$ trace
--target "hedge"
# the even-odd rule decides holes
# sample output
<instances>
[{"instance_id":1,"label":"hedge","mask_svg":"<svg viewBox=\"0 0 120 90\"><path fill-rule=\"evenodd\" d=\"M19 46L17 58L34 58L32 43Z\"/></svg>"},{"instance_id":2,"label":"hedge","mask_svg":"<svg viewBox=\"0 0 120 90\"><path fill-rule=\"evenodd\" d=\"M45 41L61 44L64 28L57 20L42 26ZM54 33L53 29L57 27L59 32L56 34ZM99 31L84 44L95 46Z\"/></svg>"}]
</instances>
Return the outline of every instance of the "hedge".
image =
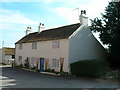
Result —
<instances>
[{"instance_id":1,"label":"hedge","mask_svg":"<svg viewBox=\"0 0 120 90\"><path fill-rule=\"evenodd\" d=\"M104 75L104 74L107 70L107 66L105 62L102 60L83 60L81 61L75 62L71 64L70 63L71 72L73 75L78 76L84 76L87 77L85 76L90 77L99 77L103 75Z\"/></svg>"}]
</instances>

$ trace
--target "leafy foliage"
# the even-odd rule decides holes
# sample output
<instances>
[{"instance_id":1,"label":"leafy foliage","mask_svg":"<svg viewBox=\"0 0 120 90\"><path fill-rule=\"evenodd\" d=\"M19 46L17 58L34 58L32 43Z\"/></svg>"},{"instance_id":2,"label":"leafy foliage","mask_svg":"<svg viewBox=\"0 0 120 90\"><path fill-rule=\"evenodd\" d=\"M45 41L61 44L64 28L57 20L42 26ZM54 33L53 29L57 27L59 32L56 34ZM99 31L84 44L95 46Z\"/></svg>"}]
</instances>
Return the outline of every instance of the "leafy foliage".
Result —
<instances>
[{"instance_id":1,"label":"leafy foliage","mask_svg":"<svg viewBox=\"0 0 120 90\"><path fill-rule=\"evenodd\" d=\"M46 72L50 72L55 73L55 70L53 69L47 69L43 71Z\"/></svg>"},{"instance_id":2,"label":"leafy foliage","mask_svg":"<svg viewBox=\"0 0 120 90\"><path fill-rule=\"evenodd\" d=\"M18 65L15 67L21 68L25 67L21 64L19 65Z\"/></svg>"},{"instance_id":3,"label":"leafy foliage","mask_svg":"<svg viewBox=\"0 0 120 90\"><path fill-rule=\"evenodd\" d=\"M68 72L61 71L60 74L60 76L68 76Z\"/></svg>"},{"instance_id":4,"label":"leafy foliage","mask_svg":"<svg viewBox=\"0 0 120 90\"><path fill-rule=\"evenodd\" d=\"M24 64L25 68L28 68L29 70L29 63L28 59L26 59Z\"/></svg>"},{"instance_id":5,"label":"leafy foliage","mask_svg":"<svg viewBox=\"0 0 120 90\"><path fill-rule=\"evenodd\" d=\"M70 65L71 71L72 74L76 76L80 76L95 77L99 77L104 75L107 70L107 68L105 62L101 60L84 60L76 62L75 62Z\"/></svg>"},{"instance_id":6,"label":"leafy foliage","mask_svg":"<svg viewBox=\"0 0 120 90\"><path fill-rule=\"evenodd\" d=\"M36 73L37 72L39 72L41 71L37 68L35 68Z\"/></svg>"},{"instance_id":7,"label":"leafy foliage","mask_svg":"<svg viewBox=\"0 0 120 90\"><path fill-rule=\"evenodd\" d=\"M108 59L107 60L111 67L115 69L120 69L120 54L119 56L120 52L120 2L110 2L108 6L106 7L105 12L106 13L102 14L102 18L101 19L95 18L94 20L90 20L92 21L91 28L94 32L100 32L100 38L103 43L103 44L108 45L109 49L108 56L107 55Z\"/></svg>"},{"instance_id":8,"label":"leafy foliage","mask_svg":"<svg viewBox=\"0 0 120 90\"><path fill-rule=\"evenodd\" d=\"M44 72L48 72L52 73L59 74L59 72L57 72L53 69L45 69Z\"/></svg>"}]
</instances>

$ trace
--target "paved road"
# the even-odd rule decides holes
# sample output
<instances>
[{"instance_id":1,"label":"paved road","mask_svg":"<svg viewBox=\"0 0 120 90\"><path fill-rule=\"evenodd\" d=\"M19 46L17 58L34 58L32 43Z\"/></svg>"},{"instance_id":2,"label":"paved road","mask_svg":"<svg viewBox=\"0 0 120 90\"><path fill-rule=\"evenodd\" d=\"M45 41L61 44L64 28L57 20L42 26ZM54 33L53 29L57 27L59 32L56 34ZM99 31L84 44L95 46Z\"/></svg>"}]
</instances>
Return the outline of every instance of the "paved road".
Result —
<instances>
[{"instance_id":1,"label":"paved road","mask_svg":"<svg viewBox=\"0 0 120 90\"><path fill-rule=\"evenodd\" d=\"M99 80L97 81L94 79L77 78L65 77L56 76L43 74L35 72L27 71L15 68L9 67L2 67L2 74L0 74L0 81L2 81L2 88L118 88L118 83L116 82L104 81L100 80L99 82Z\"/></svg>"}]
</instances>

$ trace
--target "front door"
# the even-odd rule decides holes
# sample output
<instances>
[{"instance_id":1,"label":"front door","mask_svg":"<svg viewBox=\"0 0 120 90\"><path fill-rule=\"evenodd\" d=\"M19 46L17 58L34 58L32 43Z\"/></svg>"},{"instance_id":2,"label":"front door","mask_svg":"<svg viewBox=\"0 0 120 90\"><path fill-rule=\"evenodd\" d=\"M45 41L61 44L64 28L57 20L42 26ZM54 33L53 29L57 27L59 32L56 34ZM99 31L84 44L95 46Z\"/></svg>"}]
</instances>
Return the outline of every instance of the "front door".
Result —
<instances>
[{"instance_id":1,"label":"front door","mask_svg":"<svg viewBox=\"0 0 120 90\"><path fill-rule=\"evenodd\" d=\"M40 58L40 71L43 71L44 69L44 58Z\"/></svg>"}]
</instances>

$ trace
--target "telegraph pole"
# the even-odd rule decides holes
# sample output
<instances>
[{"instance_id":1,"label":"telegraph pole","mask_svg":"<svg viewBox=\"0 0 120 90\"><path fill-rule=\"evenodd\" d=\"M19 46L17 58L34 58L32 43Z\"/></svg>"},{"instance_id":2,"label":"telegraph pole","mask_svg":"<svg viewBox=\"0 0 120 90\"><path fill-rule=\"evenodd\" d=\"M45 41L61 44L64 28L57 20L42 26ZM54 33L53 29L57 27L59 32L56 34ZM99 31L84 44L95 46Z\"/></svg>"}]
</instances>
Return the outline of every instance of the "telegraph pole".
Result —
<instances>
[{"instance_id":1,"label":"telegraph pole","mask_svg":"<svg viewBox=\"0 0 120 90\"><path fill-rule=\"evenodd\" d=\"M2 43L2 64L6 63L4 61L4 40Z\"/></svg>"}]
</instances>

